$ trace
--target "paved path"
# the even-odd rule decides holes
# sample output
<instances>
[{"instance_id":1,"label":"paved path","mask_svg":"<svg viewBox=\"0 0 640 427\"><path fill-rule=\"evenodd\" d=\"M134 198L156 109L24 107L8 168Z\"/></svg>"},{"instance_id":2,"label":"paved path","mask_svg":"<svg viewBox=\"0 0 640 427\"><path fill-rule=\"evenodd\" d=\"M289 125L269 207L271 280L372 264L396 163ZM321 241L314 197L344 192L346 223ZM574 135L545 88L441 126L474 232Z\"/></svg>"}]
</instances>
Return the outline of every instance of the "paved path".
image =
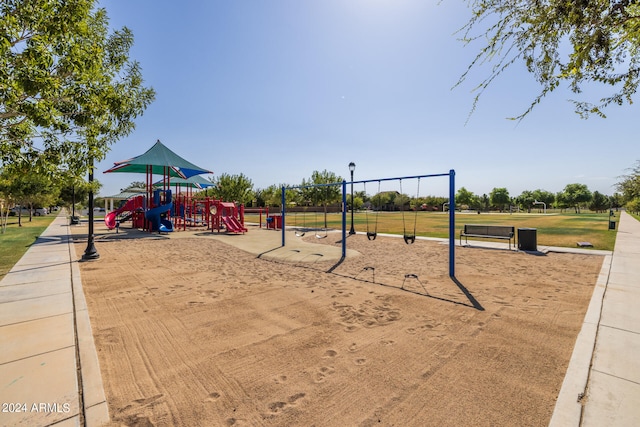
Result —
<instances>
[{"instance_id":1,"label":"paved path","mask_svg":"<svg viewBox=\"0 0 640 427\"><path fill-rule=\"evenodd\" d=\"M617 235L613 255L605 257L605 261L571 359L550 425L554 427L580 426L585 427L631 427L640 426L640 222L622 211L620 215Z\"/></svg>"},{"instance_id":2,"label":"paved path","mask_svg":"<svg viewBox=\"0 0 640 427\"><path fill-rule=\"evenodd\" d=\"M60 214L42 234L13 268L0 282L0 381L0 426L54 426L101 425L109 420L98 361L96 354L74 249L72 244L66 215Z\"/></svg>"}]
</instances>

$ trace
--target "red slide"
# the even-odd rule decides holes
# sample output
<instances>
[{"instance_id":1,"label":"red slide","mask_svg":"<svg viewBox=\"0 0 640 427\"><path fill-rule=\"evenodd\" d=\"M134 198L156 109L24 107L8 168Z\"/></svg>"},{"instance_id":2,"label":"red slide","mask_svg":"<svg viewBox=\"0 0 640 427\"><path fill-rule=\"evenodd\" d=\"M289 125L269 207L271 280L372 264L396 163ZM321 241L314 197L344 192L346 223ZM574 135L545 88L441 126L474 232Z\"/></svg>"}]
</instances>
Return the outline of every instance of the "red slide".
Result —
<instances>
[{"instance_id":1,"label":"red slide","mask_svg":"<svg viewBox=\"0 0 640 427\"><path fill-rule=\"evenodd\" d=\"M223 216L222 219L226 227L228 232L239 233L243 233L248 231L236 218L227 216Z\"/></svg>"},{"instance_id":2,"label":"red slide","mask_svg":"<svg viewBox=\"0 0 640 427\"><path fill-rule=\"evenodd\" d=\"M144 195L139 195L128 199L122 207L106 214L104 218L105 224L110 231L116 227L116 217L122 213L128 211L132 212L139 208L142 208L144 203Z\"/></svg>"}]
</instances>

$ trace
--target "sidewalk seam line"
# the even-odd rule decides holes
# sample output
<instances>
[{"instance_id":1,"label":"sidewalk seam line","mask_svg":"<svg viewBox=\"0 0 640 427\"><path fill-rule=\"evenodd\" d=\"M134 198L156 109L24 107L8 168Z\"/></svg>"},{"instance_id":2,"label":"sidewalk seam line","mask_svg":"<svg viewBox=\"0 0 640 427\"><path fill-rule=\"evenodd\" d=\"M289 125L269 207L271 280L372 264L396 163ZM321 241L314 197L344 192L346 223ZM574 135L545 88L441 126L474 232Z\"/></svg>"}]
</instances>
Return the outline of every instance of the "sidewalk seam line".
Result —
<instances>
[{"instance_id":1,"label":"sidewalk seam line","mask_svg":"<svg viewBox=\"0 0 640 427\"><path fill-rule=\"evenodd\" d=\"M5 362L0 363L0 366L6 365L12 363L21 361L29 359L34 357L38 357L43 355L48 354L67 349L68 349L74 346L73 345L69 345L69 346L62 347L55 349L36 354L31 355L24 357Z\"/></svg>"},{"instance_id":2,"label":"sidewalk seam line","mask_svg":"<svg viewBox=\"0 0 640 427\"><path fill-rule=\"evenodd\" d=\"M71 314L73 313L70 310L69 312L54 314L52 315L35 318L30 319L12 323L1 325L0 324L0 328L7 326L10 326L22 324L33 321L48 319L59 316Z\"/></svg>"},{"instance_id":3,"label":"sidewalk seam line","mask_svg":"<svg viewBox=\"0 0 640 427\"><path fill-rule=\"evenodd\" d=\"M604 375L621 380L632 384L639 385L640 387L640 382L631 380L626 378L625 378L609 373L597 369L593 369L594 372L597 372L603 375Z\"/></svg>"},{"instance_id":4,"label":"sidewalk seam line","mask_svg":"<svg viewBox=\"0 0 640 427\"><path fill-rule=\"evenodd\" d=\"M59 293L55 293L38 296L31 297L19 299L8 301L4 301L0 302L0 304L4 304L16 302L25 301L53 296L65 294L70 292L57 292Z\"/></svg>"},{"instance_id":5,"label":"sidewalk seam line","mask_svg":"<svg viewBox=\"0 0 640 427\"><path fill-rule=\"evenodd\" d=\"M626 329L616 327L607 325L602 325L603 328L606 328L629 333L636 335L640 335L640 332L634 331L633 331Z\"/></svg>"}]
</instances>

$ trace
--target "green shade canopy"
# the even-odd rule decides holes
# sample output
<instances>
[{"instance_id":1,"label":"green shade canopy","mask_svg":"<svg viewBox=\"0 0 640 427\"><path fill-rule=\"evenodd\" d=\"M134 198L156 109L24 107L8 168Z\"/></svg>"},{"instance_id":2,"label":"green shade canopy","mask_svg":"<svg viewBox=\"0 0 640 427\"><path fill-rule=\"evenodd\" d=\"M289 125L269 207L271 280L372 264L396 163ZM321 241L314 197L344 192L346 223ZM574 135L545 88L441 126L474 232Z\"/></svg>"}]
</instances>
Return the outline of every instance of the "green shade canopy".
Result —
<instances>
[{"instance_id":1,"label":"green shade canopy","mask_svg":"<svg viewBox=\"0 0 640 427\"><path fill-rule=\"evenodd\" d=\"M151 166L151 173L154 174L166 176L168 171L169 176L173 177L186 179L193 176L205 173L213 173L213 172L199 167L179 156L169 149L158 140L148 151L143 154L130 159L114 163L113 167L103 172L106 173L120 172L135 173L145 173L149 172L148 167Z\"/></svg>"},{"instance_id":2,"label":"green shade canopy","mask_svg":"<svg viewBox=\"0 0 640 427\"><path fill-rule=\"evenodd\" d=\"M169 182L169 186L176 186L190 188L202 189L214 186L212 182L199 175L195 175L187 179L175 177L171 177ZM162 180L154 183L154 187L164 187L164 183Z\"/></svg>"}]
</instances>

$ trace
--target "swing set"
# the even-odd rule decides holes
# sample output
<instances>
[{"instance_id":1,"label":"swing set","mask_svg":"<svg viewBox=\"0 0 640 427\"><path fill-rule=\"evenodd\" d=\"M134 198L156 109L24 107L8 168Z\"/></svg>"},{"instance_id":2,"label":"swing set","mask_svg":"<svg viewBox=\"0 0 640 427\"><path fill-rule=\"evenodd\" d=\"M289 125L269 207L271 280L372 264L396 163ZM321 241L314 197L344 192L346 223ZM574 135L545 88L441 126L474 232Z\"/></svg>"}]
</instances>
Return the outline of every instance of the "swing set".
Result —
<instances>
[{"instance_id":1,"label":"swing set","mask_svg":"<svg viewBox=\"0 0 640 427\"><path fill-rule=\"evenodd\" d=\"M413 221L413 230L407 228L407 220L405 216L405 210L404 208L405 204L404 200L401 200L400 207L402 215L403 229L403 238L406 244L413 244L416 238L417 220L418 211L416 208L415 211ZM373 231L371 231L370 226L368 210L365 210L366 234L367 238L371 241L376 239L377 235L379 208L375 214L375 219L373 222ZM404 197L404 194L402 190L402 178L398 178L400 185L400 198ZM418 179L416 199L419 197L420 187L420 176ZM378 180L378 190L376 194L380 194L380 180ZM364 182L364 191L366 195L366 182Z\"/></svg>"},{"instance_id":2,"label":"swing set","mask_svg":"<svg viewBox=\"0 0 640 427\"><path fill-rule=\"evenodd\" d=\"M449 214L449 277L455 277L455 171L452 169L447 173L411 176L355 181L350 182L349 184L365 184L365 193L366 191L366 183L373 182L378 182L378 193L381 181L399 181L400 185L400 192L402 196L402 180L417 179L418 181L417 197L419 196L420 179L449 176L449 201L450 205ZM341 226L341 255L344 260L346 256L347 230L346 222L347 214L347 203L346 192L347 180L341 182L322 184L317 184L302 186L282 187L281 200L282 212L281 210L282 226L282 247L286 246L286 190L320 187L341 186L342 193ZM406 244L413 244L416 239L416 233L418 209L414 211L413 227L407 227L407 217L410 215L405 215L404 200L401 200L401 206L403 225L403 238ZM379 211L378 211L373 222L373 231L371 231L368 213L366 213L367 236L368 240L375 240L377 236L378 218ZM316 238L320 239L328 237L328 230L324 227L324 235L319 233L316 229ZM316 225L317 223L317 211L316 213ZM300 235L297 231L296 236Z\"/></svg>"}]
</instances>

